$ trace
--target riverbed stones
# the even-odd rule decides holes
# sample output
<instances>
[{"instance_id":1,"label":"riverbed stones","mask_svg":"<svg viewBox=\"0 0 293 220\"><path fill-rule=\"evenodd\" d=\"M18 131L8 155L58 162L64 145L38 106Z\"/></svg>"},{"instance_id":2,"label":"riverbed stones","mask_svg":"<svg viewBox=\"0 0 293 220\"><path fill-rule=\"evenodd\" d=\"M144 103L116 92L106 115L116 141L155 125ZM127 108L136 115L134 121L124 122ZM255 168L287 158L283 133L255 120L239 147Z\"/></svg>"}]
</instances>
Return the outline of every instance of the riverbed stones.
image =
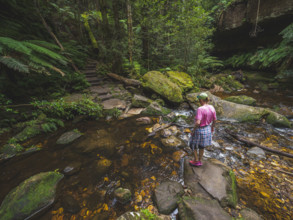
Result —
<instances>
[{"instance_id":1,"label":"riverbed stones","mask_svg":"<svg viewBox=\"0 0 293 220\"><path fill-rule=\"evenodd\" d=\"M83 153L90 153L94 151L101 154L105 156L110 156L114 154L116 150L115 148L117 144L111 133L104 129L100 129L94 134L92 134L88 136L79 142L75 147L76 150Z\"/></svg>"},{"instance_id":2,"label":"riverbed stones","mask_svg":"<svg viewBox=\"0 0 293 220\"><path fill-rule=\"evenodd\" d=\"M256 99L253 98L248 96L242 95L238 95L240 96L231 96L224 99L227 101L232 102L240 104L254 106L256 103Z\"/></svg>"},{"instance_id":3,"label":"riverbed stones","mask_svg":"<svg viewBox=\"0 0 293 220\"><path fill-rule=\"evenodd\" d=\"M75 162L74 162L69 165L65 167L63 171L64 175L69 176L73 175L79 172L81 167L81 162L77 162L79 161Z\"/></svg>"},{"instance_id":4,"label":"riverbed stones","mask_svg":"<svg viewBox=\"0 0 293 220\"><path fill-rule=\"evenodd\" d=\"M184 145L184 143L178 138L172 135L166 138L161 139L162 144L167 148L170 149L175 149Z\"/></svg>"},{"instance_id":5,"label":"riverbed stones","mask_svg":"<svg viewBox=\"0 0 293 220\"><path fill-rule=\"evenodd\" d=\"M63 175L57 172L42 172L31 177L24 181L11 191L4 199L1 205L0 210L0 219L11 220L25 219L29 217L34 215L43 209L49 206L54 202L55 198L55 193L58 182L63 178Z\"/></svg>"},{"instance_id":6,"label":"riverbed stones","mask_svg":"<svg viewBox=\"0 0 293 220\"><path fill-rule=\"evenodd\" d=\"M181 184L177 182L173 181L165 181L167 182L163 182L158 186L156 188L154 194L154 201L157 206L160 213L165 214L167 215L172 213L172 211L176 209L177 205L177 203L182 195L184 194L184 190Z\"/></svg>"},{"instance_id":7,"label":"riverbed stones","mask_svg":"<svg viewBox=\"0 0 293 220\"><path fill-rule=\"evenodd\" d=\"M82 136L82 135L78 130L74 129L74 130L67 132L60 136L56 143L56 144L65 145L71 143L75 140Z\"/></svg>"},{"instance_id":8,"label":"riverbed stones","mask_svg":"<svg viewBox=\"0 0 293 220\"><path fill-rule=\"evenodd\" d=\"M161 133L162 136L166 138L172 135L176 135L179 131L177 127L175 126L171 126L167 128L162 130Z\"/></svg>"},{"instance_id":9,"label":"riverbed stones","mask_svg":"<svg viewBox=\"0 0 293 220\"><path fill-rule=\"evenodd\" d=\"M125 188L120 187L114 191L115 198L122 204L124 204L130 201L131 199L131 197L132 195L130 190Z\"/></svg>"},{"instance_id":10,"label":"riverbed stones","mask_svg":"<svg viewBox=\"0 0 293 220\"><path fill-rule=\"evenodd\" d=\"M160 72L156 71L150 71L145 74L142 78L143 82L143 87L153 91L157 93L171 102L178 103L182 102L183 100L182 91L178 85L170 80L169 78Z\"/></svg>"},{"instance_id":11,"label":"riverbed stones","mask_svg":"<svg viewBox=\"0 0 293 220\"><path fill-rule=\"evenodd\" d=\"M226 207L228 206L232 207L236 207L237 203L236 183L235 176L234 172L226 165L218 160L214 159L209 159L204 161L202 166L198 169L196 168L192 168L195 175L199 180L198 182L203 189L207 192L215 199L219 201L222 207Z\"/></svg>"},{"instance_id":12,"label":"riverbed stones","mask_svg":"<svg viewBox=\"0 0 293 220\"><path fill-rule=\"evenodd\" d=\"M254 210L247 208L243 209L240 212L241 215L244 220L262 220L263 218L258 215Z\"/></svg>"},{"instance_id":13,"label":"riverbed stones","mask_svg":"<svg viewBox=\"0 0 293 220\"><path fill-rule=\"evenodd\" d=\"M258 147L253 147L247 151L247 155L252 158L257 159L255 160L260 160L266 158L266 154L265 154L264 150Z\"/></svg>"},{"instance_id":14,"label":"riverbed stones","mask_svg":"<svg viewBox=\"0 0 293 220\"><path fill-rule=\"evenodd\" d=\"M210 102L215 108L219 117L234 119L241 122L256 122L262 120L260 119L265 119L267 123L271 124L278 127L291 127L291 123L286 117L271 110L266 108L248 106L246 105L238 104L220 99L219 97L215 96L208 92L207 93L210 99ZM195 99L199 93L193 93L189 94L185 97L189 100Z\"/></svg>"},{"instance_id":15,"label":"riverbed stones","mask_svg":"<svg viewBox=\"0 0 293 220\"><path fill-rule=\"evenodd\" d=\"M101 104L102 104L104 109L108 110L116 108L119 109L125 109L126 107L126 102L123 100L115 98L111 99L109 99L102 102Z\"/></svg>"},{"instance_id":16,"label":"riverbed stones","mask_svg":"<svg viewBox=\"0 0 293 220\"><path fill-rule=\"evenodd\" d=\"M98 175L100 175L100 176L105 174L110 168L112 164L112 161L109 160L105 158L98 160L96 168Z\"/></svg>"},{"instance_id":17,"label":"riverbed stones","mask_svg":"<svg viewBox=\"0 0 293 220\"><path fill-rule=\"evenodd\" d=\"M178 150L180 151L177 151L172 154L172 158L175 162L179 162L181 159L182 158L186 156L188 154L184 151L182 150Z\"/></svg>"},{"instance_id":18,"label":"riverbed stones","mask_svg":"<svg viewBox=\"0 0 293 220\"><path fill-rule=\"evenodd\" d=\"M185 197L185 195L179 203L179 213L180 219L190 219L211 220L229 220L231 219L230 215L223 210L223 209L216 200L211 200L202 198L194 197Z\"/></svg>"},{"instance_id":19,"label":"riverbed stones","mask_svg":"<svg viewBox=\"0 0 293 220\"><path fill-rule=\"evenodd\" d=\"M81 208L78 202L73 196L69 195L64 195L66 196L62 197L61 201L62 207L63 207L65 212L68 212L72 214L75 214L79 212Z\"/></svg>"}]
</instances>

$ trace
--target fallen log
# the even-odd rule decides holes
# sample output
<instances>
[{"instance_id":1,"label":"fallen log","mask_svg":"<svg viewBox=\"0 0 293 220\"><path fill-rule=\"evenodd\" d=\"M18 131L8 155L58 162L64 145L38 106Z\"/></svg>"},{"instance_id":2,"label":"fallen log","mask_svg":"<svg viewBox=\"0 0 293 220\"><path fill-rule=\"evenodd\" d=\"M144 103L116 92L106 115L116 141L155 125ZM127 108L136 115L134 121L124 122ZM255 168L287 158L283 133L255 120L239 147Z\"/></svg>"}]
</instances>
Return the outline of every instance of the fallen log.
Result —
<instances>
[{"instance_id":1,"label":"fallen log","mask_svg":"<svg viewBox=\"0 0 293 220\"><path fill-rule=\"evenodd\" d=\"M273 168L273 170L275 170L288 175L293 176L293 173L287 172L283 170Z\"/></svg>"},{"instance_id":2,"label":"fallen log","mask_svg":"<svg viewBox=\"0 0 293 220\"><path fill-rule=\"evenodd\" d=\"M225 128L225 132L232 136L234 138L242 142L247 144L248 145L256 146L270 152L283 156L291 158L293 158L293 154L288 153L277 150L272 149L264 146L252 141L250 141L246 139L242 136L235 134L231 132L226 129Z\"/></svg>"},{"instance_id":3,"label":"fallen log","mask_svg":"<svg viewBox=\"0 0 293 220\"><path fill-rule=\"evenodd\" d=\"M141 84L141 82L137 80L133 79L129 79L118 75L113 73L108 73L107 75L112 78L122 82L127 85L130 86L140 86Z\"/></svg>"}]
</instances>

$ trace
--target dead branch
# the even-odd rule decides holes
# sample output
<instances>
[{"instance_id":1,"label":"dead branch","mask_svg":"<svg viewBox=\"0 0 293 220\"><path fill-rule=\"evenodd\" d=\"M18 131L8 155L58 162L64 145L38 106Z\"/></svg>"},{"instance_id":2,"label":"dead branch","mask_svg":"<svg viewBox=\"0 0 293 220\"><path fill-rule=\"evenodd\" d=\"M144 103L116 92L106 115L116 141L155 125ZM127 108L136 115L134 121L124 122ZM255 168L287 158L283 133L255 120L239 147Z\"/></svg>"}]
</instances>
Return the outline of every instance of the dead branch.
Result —
<instances>
[{"instance_id":1,"label":"dead branch","mask_svg":"<svg viewBox=\"0 0 293 220\"><path fill-rule=\"evenodd\" d=\"M246 139L242 136L235 134L234 134L226 129L226 133L227 133L236 139L251 146L256 146L270 152L283 156L291 158L293 158L293 155L289 153L284 152L277 150L272 149L259 144L255 142L250 141Z\"/></svg>"},{"instance_id":2,"label":"dead branch","mask_svg":"<svg viewBox=\"0 0 293 220\"><path fill-rule=\"evenodd\" d=\"M118 75L113 73L108 73L107 75L112 78L116 80L120 81L129 86L140 86L141 84L141 82L137 80L133 79L129 79Z\"/></svg>"}]
</instances>

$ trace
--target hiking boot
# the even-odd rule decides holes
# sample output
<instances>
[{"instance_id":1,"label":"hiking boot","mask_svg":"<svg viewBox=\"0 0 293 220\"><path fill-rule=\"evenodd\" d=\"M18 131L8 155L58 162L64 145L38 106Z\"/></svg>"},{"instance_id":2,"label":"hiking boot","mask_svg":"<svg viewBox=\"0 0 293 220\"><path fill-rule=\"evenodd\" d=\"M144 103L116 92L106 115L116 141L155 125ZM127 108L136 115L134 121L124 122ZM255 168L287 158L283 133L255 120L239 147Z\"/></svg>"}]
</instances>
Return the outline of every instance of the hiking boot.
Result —
<instances>
[{"instance_id":1,"label":"hiking boot","mask_svg":"<svg viewBox=\"0 0 293 220\"><path fill-rule=\"evenodd\" d=\"M198 163L199 165L200 161L196 161L190 160L189 163L191 166L199 166Z\"/></svg>"}]
</instances>

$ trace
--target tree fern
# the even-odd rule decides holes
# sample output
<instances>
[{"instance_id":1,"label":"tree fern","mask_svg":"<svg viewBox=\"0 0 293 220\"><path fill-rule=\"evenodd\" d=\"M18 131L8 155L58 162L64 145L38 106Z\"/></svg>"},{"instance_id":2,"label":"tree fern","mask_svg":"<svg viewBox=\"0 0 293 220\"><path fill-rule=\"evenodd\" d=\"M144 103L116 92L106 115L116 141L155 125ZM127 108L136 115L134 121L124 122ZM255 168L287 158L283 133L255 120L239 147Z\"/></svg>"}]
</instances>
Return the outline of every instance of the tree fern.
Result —
<instances>
[{"instance_id":1,"label":"tree fern","mask_svg":"<svg viewBox=\"0 0 293 220\"><path fill-rule=\"evenodd\" d=\"M11 38L5 37L0 37L0 45L2 45L2 46L15 51L28 55L30 55L31 51L31 49L27 47L20 41L15 40Z\"/></svg>"},{"instance_id":2,"label":"tree fern","mask_svg":"<svg viewBox=\"0 0 293 220\"><path fill-rule=\"evenodd\" d=\"M29 69L28 66L22 63L14 58L7 56L1 56L0 58L0 62L9 68L13 69L17 71L25 73L29 73Z\"/></svg>"},{"instance_id":3,"label":"tree fern","mask_svg":"<svg viewBox=\"0 0 293 220\"><path fill-rule=\"evenodd\" d=\"M32 43L36 45L42 46L48 49L53 50L60 50L60 47L55 44L45 41L37 40L27 40L26 42Z\"/></svg>"},{"instance_id":4,"label":"tree fern","mask_svg":"<svg viewBox=\"0 0 293 220\"><path fill-rule=\"evenodd\" d=\"M66 58L50 50L45 48L29 42L23 42L23 46L24 45L41 54L44 54L52 58L52 59L59 60L66 60Z\"/></svg>"}]
</instances>

